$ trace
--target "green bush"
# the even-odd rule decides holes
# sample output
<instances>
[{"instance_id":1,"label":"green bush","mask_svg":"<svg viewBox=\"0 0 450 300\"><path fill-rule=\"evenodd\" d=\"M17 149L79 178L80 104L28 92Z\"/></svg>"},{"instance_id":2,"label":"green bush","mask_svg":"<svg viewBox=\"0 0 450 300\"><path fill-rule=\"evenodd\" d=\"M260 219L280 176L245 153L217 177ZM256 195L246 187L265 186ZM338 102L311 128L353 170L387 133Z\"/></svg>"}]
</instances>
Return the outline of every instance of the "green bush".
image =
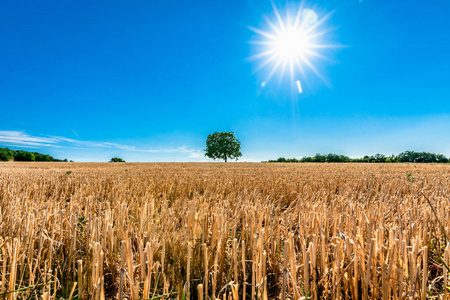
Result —
<instances>
[{"instance_id":1,"label":"green bush","mask_svg":"<svg viewBox=\"0 0 450 300\"><path fill-rule=\"evenodd\" d=\"M111 158L110 162L124 162L126 161L121 158L117 157L112 157L114 158Z\"/></svg>"}]
</instances>

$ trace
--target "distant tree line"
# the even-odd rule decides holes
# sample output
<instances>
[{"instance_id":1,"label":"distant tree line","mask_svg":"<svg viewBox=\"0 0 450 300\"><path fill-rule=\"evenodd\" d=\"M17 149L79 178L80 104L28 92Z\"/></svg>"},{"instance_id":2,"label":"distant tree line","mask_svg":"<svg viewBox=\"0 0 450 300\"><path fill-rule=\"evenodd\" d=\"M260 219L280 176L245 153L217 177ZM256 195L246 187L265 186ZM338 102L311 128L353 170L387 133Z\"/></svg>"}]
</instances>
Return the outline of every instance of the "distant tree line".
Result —
<instances>
[{"instance_id":1,"label":"distant tree line","mask_svg":"<svg viewBox=\"0 0 450 300\"><path fill-rule=\"evenodd\" d=\"M54 162L67 162L68 160L66 159L62 160L53 158L52 156L36 152L32 152L21 150L13 150L6 148L0 148L0 161L31 161Z\"/></svg>"},{"instance_id":2,"label":"distant tree line","mask_svg":"<svg viewBox=\"0 0 450 300\"><path fill-rule=\"evenodd\" d=\"M317 154L312 157L303 157L299 159L295 158L287 158L281 157L276 160L270 160L267 162L284 162L288 163L323 162L347 162L370 163L395 163L402 162L425 163L448 163L449 159L442 154L438 154L426 152L405 151L396 156L397 155L386 156L383 154L377 154L369 156L367 155L361 158L351 158L347 156L343 155L331 154Z\"/></svg>"}]
</instances>

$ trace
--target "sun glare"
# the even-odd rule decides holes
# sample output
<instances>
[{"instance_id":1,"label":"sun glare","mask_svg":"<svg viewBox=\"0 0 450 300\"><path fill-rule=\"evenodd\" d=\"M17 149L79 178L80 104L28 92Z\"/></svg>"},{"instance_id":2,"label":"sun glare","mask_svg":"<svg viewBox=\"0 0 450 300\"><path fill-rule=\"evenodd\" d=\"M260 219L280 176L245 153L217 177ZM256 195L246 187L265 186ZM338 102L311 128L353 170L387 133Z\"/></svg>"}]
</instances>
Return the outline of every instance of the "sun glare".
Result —
<instances>
[{"instance_id":1,"label":"sun glare","mask_svg":"<svg viewBox=\"0 0 450 300\"><path fill-rule=\"evenodd\" d=\"M306 69L313 71L316 75L323 79L321 75L314 65L315 58L326 58L321 55L319 50L325 48L335 47L335 45L328 45L323 43L324 37L327 31L323 29L324 22L328 19L329 15L319 18L318 14L313 10L301 7L297 10L287 10L282 15L274 4L274 13L273 18L265 17L267 28L263 29L249 28L253 31L258 34L258 40L251 42L259 46L257 54L251 57L261 62L256 70L267 69L268 73L265 83L269 82L270 78L278 71L282 77L285 73L289 72L292 84L298 85L299 81L299 76L305 78L307 73Z\"/></svg>"},{"instance_id":2,"label":"sun glare","mask_svg":"<svg viewBox=\"0 0 450 300\"><path fill-rule=\"evenodd\" d=\"M302 31L297 28L290 28L276 36L272 46L275 51L275 55L284 60L293 60L306 54L310 45L308 38Z\"/></svg>"}]
</instances>

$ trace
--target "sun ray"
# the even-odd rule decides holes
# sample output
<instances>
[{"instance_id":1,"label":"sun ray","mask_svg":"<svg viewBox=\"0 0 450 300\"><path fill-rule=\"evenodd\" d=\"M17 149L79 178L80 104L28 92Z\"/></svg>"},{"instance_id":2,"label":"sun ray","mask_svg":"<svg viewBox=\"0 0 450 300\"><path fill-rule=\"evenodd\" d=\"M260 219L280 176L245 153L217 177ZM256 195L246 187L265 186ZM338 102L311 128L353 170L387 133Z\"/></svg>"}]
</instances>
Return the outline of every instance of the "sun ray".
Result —
<instances>
[{"instance_id":1,"label":"sun ray","mask_svg":"<svg viewBox=\"0 0 450 300\"><path fill-rule=\"evenodd\" d=\"M273 35L266 32L262 30L256 29L258 28L251 27L249 26L248 28L256 33L257 33L268 38L273 40L276 39L276 35Z\"/></svg>"},{"instance_id":2,"label":"sun ray","mask_svg":"<svg viewBox=\"0 0 450 300\"><path fill-rule=\"evenodd\" d=\"M274 11L275 14L281 29L283 32L285 29L285 25L277 8L275 4L273 3L272 3Z\"/></svg>"},{"instance_id":3,"label":"sun ray","mask_svg":"<svg viewBox=\"0 0 450 300\"><path fill-rule=\"evenodd\" d=\"M276 59L276 58L277 57L273 56L271 57L265 61L259 66L258 67L253 73L255 73L259 71L268 65ZM267 82L267 79L266 80Z\"/></svg>"},{"instance_id":4,"label":"sun ray","mask_svg":"<svg viewBox=\"0 0 450 300\"><path fill-rule=\"evenodd\" d=\"M276 64L274 65L272 69L268 75L266 79L266 82L268 82L272 77L275 73L282 61L283 60L278 60Z\"/></svg>"},{"instance_id":5,"label":"sun ray","mask_svg":"<svg viewBox=\"0 0 450 300\"><path fill-rule=\"evenodd\" d=\"M311 43L310 48L314 49L314 48L318 49L329 48L339 48L343 47L339 45L327 44L312 44Z\"/></svg>"},{"instance_id":6,"label":"sun ray","mask_svg":"<svg viewBox=\"0 0 450 300\"><path fill-rule=\"evenodd\" d=\"M250 57L248 58L251 59L256 59L265 57L275 53L275 50L268 50L257 54ZM272 56L274 56L273 54Z\"/></svg>"},{"instance_id":7,"label":"sun ray","mask_svg":"<svg viewBox=\"0 0 450 300\"><path fill-rule=\"evenodd\" d=\"M328 81L320 73L309 60L308 58L304 57L303 56L303 61L317 76L324 81L326 85L329 85Z\"/></svg>"},{"instance_id":8,"label":"sun ray","mask_svg":"<svg viewBox=\"0 0 450 300\"><path fill-rule=\"evenodd\" d=\"M299 26L301 26L301 23L298 22L300 22L302 7L303 4L302 3L300 7L297 11L295 20L294 25L295 29L296 28Z\"/></svg>"},{"instance_id":9,"label":"sun ray","mask_svg":"<svg viewBox=\"0 0 450 300\"><path fill-rule=\"evenodd\" d=\"M281 73L284 73L287 65L288 64L287 60L283 60L283 63L281 69ZM280 79L281 81L281 76Z\"/></svg>"},{"instance_id":10,"label":"sun ray","mask_svg":"<svg viewBox=\"0 0 450 300\"><path fill-rule=\"evenodd\" d=\"M269 26L274 32L275 39L277 35L278 35L283 31L275 25L270 19L266 18L266 22Z\"/></svg>"},{"instance_id":11,"label":"sun ray","mask_svg":"<svg viewBox=\"0 0 450 300\"><path fill-rule=\"evenodd\" d=\"M292 60L289 65L290 77L291 81L295 80L294 79L295 74L294 71L294 65Z\"/></svg>"},{"instance_id":12,"label":"sun ray","mask_svg":"<svg viewBox=\"0 0 450 300\"><path fill-rule=\"evenodd\" d=\"M295 60L296 65L298 68L300 72L303 77L306 77L306 74L302 65L298 57L296 57Z\"/></svg>"}]
</instances>

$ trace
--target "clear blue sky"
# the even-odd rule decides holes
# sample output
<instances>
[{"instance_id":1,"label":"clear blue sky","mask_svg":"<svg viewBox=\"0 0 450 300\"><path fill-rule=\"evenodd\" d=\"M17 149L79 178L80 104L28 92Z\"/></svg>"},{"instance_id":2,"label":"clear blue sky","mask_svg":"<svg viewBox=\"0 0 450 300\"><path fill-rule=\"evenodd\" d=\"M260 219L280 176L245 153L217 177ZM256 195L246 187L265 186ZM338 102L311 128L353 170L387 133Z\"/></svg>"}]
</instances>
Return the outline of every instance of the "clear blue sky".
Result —
<instances>
[{"instance_id":1,"label":"clear blue sky","mask_svg":"<svg viewBox=\"0 0 450 300\"><path fill-rule=\"evenodd\" d=\"M32 150L78 161L107 161L113 156L119 156L129 161L201 161L207 135L215 131L234 131L242 144L243 160L258 161L282 156L293 157L331 152L353 156L378 153L391 154L406 150L429 151L450 155L450 83L450 24L448 17L450 2L442 0L418 1L375 0L309 1L303 3L304 8L314 9L319 18L335 11L321 28L330 31L323 38L324 42L345 46L321 51L326 59L316 60L314 64L326 82L310 71L301 78L303 93L293 93L285 79L276 75L262 87L268 72L264 69L255 73L259 63L249 59L255 52L255 33L248 27L263 28L265 24L263 16L273 17L271 1L252 0L226 1L30 1L14 0L0 2L0 147ZM286 2L274 2L281 11Z\"/></svg>"}]
</instances>

